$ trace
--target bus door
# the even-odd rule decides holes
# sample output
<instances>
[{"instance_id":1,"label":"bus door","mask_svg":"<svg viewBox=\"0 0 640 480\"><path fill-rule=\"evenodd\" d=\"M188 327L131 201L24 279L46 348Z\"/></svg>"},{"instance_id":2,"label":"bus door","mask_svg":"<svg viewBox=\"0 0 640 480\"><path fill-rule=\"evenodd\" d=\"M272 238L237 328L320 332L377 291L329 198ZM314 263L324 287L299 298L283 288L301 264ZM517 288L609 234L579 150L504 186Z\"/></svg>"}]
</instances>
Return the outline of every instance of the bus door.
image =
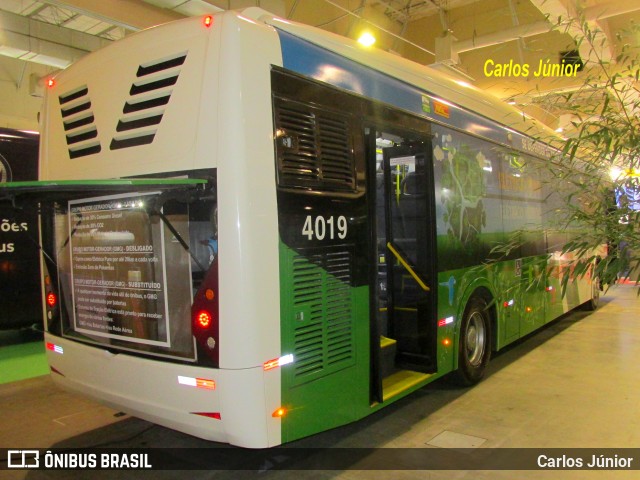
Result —
<instances>
[{"instance_id":1,"label":"bus door","mask_svg":"<svg viewBox=\"0 0 640 480\"><path fill-rule=\"evenodd\" d=\"M377 285L374 306L377 310L377 332L381 338L377 354L379 369L378 375L383 399L388 397L389 378L396 377L407 381L407 372L416 372L416 380L436 370L436 342L435 301L431 291L435 274L435 233L431 146L429 139L376 132L376 193L375 197L377 276Z\"/></svg>"}]
</instances>

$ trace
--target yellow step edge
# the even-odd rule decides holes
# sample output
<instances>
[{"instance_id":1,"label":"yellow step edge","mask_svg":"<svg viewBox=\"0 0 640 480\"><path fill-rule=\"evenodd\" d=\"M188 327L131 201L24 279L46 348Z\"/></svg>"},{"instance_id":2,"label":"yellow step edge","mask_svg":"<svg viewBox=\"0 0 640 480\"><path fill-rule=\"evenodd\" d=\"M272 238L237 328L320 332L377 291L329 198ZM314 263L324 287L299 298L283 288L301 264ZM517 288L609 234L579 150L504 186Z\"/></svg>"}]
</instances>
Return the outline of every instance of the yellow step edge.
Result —
<instances>
[{"instance_id":1,"label":"yellow step edge","mask_svg":"<svg viewBox=\"0 0 640 480\"><path fill-rule=\"evenodd\" d=\"M394 339L388 338L389 337L380 336L380 348L383 349L387 347L391 346L397 343L398 342Z\"/></svg>"},{"instance_id":2,"label":"yellow step edge","mask_svg":"<svg viewBox=\"0 0 640 480\"><path fill-rule=\"evenodd\" d=\"M383 379L383 402L413 387L429 378L432 375L419 372L405 370L401 370Z\"/></svg>"}]
</instances>

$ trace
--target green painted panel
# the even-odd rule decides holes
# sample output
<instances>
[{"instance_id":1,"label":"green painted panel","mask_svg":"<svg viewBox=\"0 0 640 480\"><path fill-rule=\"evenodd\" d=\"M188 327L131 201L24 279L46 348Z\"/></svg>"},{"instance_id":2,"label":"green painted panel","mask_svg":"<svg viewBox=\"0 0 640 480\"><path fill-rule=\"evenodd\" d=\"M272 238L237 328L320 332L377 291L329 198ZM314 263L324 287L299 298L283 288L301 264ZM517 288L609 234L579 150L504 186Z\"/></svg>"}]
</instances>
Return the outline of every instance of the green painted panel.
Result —
<instances>
[{"instance_id":1,"label":"green painted panel","mask_svg":"<svg viewBox=\"0 0 640 480\"><path fill-rule=\"evenodd\" d=\"M316 248L307 252L294 251L281 243L280 248L281 323L282 354L293 354L294 362L282 369L282 405L289 411L282 421L283 442L290 441L354 421L369 413L369 287L352 287L350 283L354 266L354 255L348 248L334 247Z\"/></svg>"}]
</instances>

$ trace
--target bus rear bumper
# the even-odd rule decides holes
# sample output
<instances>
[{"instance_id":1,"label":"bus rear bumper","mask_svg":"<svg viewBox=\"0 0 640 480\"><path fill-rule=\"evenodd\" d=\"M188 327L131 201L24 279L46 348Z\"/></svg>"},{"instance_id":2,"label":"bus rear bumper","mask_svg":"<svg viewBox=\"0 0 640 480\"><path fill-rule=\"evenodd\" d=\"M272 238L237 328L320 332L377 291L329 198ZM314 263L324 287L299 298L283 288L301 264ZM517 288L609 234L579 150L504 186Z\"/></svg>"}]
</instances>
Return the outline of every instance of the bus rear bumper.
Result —
<instances>
[{"instance_id":1,"label":"bus rear bumper","mask_svg":"<svg viewBox=\"0 0 640 480\"><path fill-rule=\"evenodd\" d=\"M46 334L45 341L56 348L47 347L47 356L54 382L64 388L92 398L110 407L151 422L207 440L227 443L250 448L265 448L281 442L272 435L270 440L267 431L268 420L265 414L264 376L262 368L235 370L214 369L143 358L125 354L115 354L102 349Z\"/></svg>"}]
</instances>

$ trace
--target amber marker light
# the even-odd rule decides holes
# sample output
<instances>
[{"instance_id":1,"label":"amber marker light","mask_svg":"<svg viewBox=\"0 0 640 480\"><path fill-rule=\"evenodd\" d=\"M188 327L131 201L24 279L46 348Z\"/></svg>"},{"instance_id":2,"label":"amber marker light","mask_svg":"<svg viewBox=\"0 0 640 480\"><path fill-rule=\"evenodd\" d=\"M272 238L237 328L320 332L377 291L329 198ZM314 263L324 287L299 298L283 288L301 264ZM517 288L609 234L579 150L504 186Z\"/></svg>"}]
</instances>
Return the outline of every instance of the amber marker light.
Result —
<instances>
[{"instance_id":1,"label":"amber marker light","mask_svg":"<svg viewBox=\"0 0 640 480\"><path fill-rule=\"evenodd\" d=\"M208 15L204 17L203 22L204 26L208 28L212 26L213 24L213 17L212 15Z\"/></svg>"},{"instance_id":2,"label":"amber marker light","mask_svg":"<svg viewBox=\"0 0 640 480\"><path fill-rule=\"evenodd\" d=\"M211 289L207 289L205 292L205 298L210 301L214 299L215 297L215 292Z\"/></svg>"},{"instance_id":3,"label":"amber marker light","mask_svg":"<svg viewBox=\"0 0 640 480\"><path fill-rule=\"evenodd\" d=\"M277 409L272 413L272 417L277 418L281 418L286 414L286 410L283 408L281 407Z\"/></svg>"},{"instance_id":4,"label":"amber marker light","mask_svg":"<svg viewBox=\"0 0 640 480\"><path fill-rule=\"evenodd\" d=\"M449 345L450 347L451 341L449 338L445 338L442 343L443 343L443 345L448 347Z\"/></svg>"},{"instance_id":5,"label":"amber marker light","mask_svg":"<svg viewBox=\"0 0 640 480\"><path fill-rule=\"evenodd\" d=\"M55 86L55 80L53 78L49 78L47 81L47 85L50 89L51 88Z\"/></svg>"}]
</instances>

